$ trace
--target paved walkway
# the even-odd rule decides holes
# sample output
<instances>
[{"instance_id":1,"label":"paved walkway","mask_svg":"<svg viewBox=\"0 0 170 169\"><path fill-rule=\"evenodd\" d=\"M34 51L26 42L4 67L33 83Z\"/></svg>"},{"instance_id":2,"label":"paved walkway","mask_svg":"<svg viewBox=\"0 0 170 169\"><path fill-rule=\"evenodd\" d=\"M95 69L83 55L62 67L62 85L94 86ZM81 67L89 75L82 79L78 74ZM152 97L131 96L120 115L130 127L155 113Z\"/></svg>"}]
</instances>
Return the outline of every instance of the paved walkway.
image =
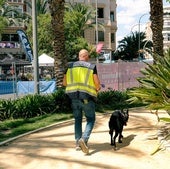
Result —
<instances>
[{"instance_id":1,"label":"paved walkway","mask_svg":"<svg viewBox=\"0 0 170 169\"><path fill-rule=\"evenodd\" d=\"M108 133L108 122L110 114L97 115L97 121L89 142L90 150L90 154L86 155L79 151L75 151L74 143L73 122L69 121L65 123L61 123L37 132L22 137L6 145L0 147L0 169L82 169L86 168L91 169L161 169L167 169L170 165L170 151L160 151L151 157L150 153L154 150L158 142L154 139L157 134L157 125L156 116L141 108L136 109L130 109L129 113L130 115L128 125L124 129L124 138L122 144L116 144L120 148L115 151L110 145L110 137ZM164 113L160 114L164 116Z\"/></svg>"}]
</instances>

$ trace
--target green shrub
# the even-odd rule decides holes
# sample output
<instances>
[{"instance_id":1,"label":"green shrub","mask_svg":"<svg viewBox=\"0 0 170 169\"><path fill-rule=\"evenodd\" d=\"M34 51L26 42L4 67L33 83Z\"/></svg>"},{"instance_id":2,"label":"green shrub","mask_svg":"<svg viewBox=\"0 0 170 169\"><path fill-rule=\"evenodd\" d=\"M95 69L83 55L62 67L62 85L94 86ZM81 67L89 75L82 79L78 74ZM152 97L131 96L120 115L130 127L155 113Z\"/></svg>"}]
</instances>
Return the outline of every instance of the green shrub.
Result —
<instances>
[{"instance_id":1,"label":"green shrub","mask_svg":"<svg viewBox=\"0 0 170 169\"><path fill-rule=\"evenodd\" d=\"M54 103L56 106L55 112L70 113L71 111L71 103L69 97L65 94L65 90L61 88L59 90L53 93L52 94L52 98L53 96Z\"/></svg>"},{"instance_id":2,"label":"green shrub","mask_svg":"<svg viewBox=\"0 0 170 169\"><path fill-rule=\"evenodd\" d=\"M0 100L0 121L3 121L7 119L20 119L18 118L25 119L41 116L45 114L62 113L70 113L72 112L70 99L68 97L65 93L64 89L60 88L62 89L59 89L55 92L51 94L47 95L41 95L37 94L33 95L28 95L22 98L20 98L16 100ZM101 112L108 109L112 110L117 109L133 107L138 105L131 104L131 105L125 100L129 99L126 91L125 91L107 90L109 91L105 91L99 92L96 104L96 111Z\"/></svg>"},{"instance_id":3,"label":"green shrub","mask_svg":"<svg viewBox=\"0 0 170 169\"><path fill-rule=\"evenodd\" d=\"M114 90L109 90L107 91L99 92L97 100L97 104L96 107L97 111L102 111L104 109L115 109L128 108L128 105L126 101L128 97L126 93L127 92L123 92Z\"/></svg>"},{"instance_id":4,"label":"green shrub","mask_svg":"<svg viewBox=\"0 0 170 169\"><path fill-rule=\"evenodd\" d=\"M46 95L40 95L37 94L33 95L28 95L20 99L18 99L15 103L16 113L14 114L14 118L29 118L38 116L49 113L55 109L55 106L52 99L51 98L53 97Z\"/></svg>"},{"instance_id":5,"label":"green shrub","mask_svg":"<svg viewBox=\"0 0 170 169\"><path fill-rule=\"evenodd\" d=\"M15 106L15 101L9 100L0 100L0 121L2 121L6 119L10 119L13 118L13 114L14 114L16 110L15 111L15 107L14 104Z\"/></svg>"}]
</instances>

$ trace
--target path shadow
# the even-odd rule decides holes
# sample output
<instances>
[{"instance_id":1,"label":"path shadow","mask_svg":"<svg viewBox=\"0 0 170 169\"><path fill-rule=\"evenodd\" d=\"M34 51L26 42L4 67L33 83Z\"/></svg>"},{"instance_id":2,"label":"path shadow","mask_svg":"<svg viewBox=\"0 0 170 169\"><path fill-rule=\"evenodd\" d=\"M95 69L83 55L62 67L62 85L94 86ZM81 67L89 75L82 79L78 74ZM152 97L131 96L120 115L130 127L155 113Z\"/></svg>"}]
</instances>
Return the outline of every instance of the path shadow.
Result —
<instances>
[{"instance_id":1,"label":"path shadow","mask_svg":"<svg viewBox=\"0 0 170 169\"><path fill-rule=\"evenodd\" d=\"M136 135L134 134L132 134L128 136L123 138L122 143L117 143L117 147L118 149L128 146L133 139L134 139Z\"/></svg>"},{"instance_id":2,"label":"path shadow","mask_svg":"<svg viewBox=\"0 0 170 169\"><path fill-rule=\"evenodd\" d=\"M114 148L113 147L113 146L110 145L110 143L104 143L100 144L94 144L90 146L91 147L89 148L94 150L90 152L89 155L91 155L101 151L108 151ZM118 150L129 145L132 140L133 140L136 135L132 134L128 136L123 138L123 143L117 143L117 149L115 150Z\"/></svg>"}]
</instances>

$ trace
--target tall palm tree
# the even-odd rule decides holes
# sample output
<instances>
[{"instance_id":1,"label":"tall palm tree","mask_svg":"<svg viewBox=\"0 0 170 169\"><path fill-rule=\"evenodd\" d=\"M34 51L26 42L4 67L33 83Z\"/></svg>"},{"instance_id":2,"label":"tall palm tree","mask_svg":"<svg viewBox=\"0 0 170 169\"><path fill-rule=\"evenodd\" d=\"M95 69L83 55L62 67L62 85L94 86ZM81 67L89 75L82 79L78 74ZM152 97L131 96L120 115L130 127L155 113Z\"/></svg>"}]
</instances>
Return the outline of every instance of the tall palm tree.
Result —
<instances>
[{"instance_id":1,"label":"tall palm tree","mask_svg":"<svg viewBox=\"0 0 170 169\"><path fill-rule=\"evenodd\" d=\"M163 37L162 33L163 29L163 0L150 0L150 13L151 27L153 34L153 45L154 53L159 54L157 55L163 56Z\"/></svg>"},{"instance_id":2,"label":"tall palm tree","mask_svg":"<svg viewBox=\"0 0 170 169\"><path fill-rule=\"evenodd\" d=\"M65 53L65 44L64 27L64 8L65 0L49 0L49 7L51 15L51 20L53 35L54 45L53 43L54 55L54 60L55 58L54 67L55 71L56 83L57 87L62 87L62 81L64 74L64 68L66 67L67 61Z\"/></svg>"},{"instance_id":3,"label":"tall palm tree","mask_svg":"<svg viewBox=\"0 0 170 169\"><path fill-rule=\"evenodd\" d=\"M118 59L127 60L133 60L133 59L138 57L138 48L136 44L138 44L138 42L139 32L133 32L135 33L131 32L133 33L126 37L125 37L120 41L119 42L118 48L116 49L118 49L116 54L118 55ZM151 50L152 46L152 42L146 40L146 36L144 32L140 32L140 40L141 48L145 47L144 46ZM142 56L143 52L141 52L141 58L143 58Z\"/></svg>"}]
</instances>

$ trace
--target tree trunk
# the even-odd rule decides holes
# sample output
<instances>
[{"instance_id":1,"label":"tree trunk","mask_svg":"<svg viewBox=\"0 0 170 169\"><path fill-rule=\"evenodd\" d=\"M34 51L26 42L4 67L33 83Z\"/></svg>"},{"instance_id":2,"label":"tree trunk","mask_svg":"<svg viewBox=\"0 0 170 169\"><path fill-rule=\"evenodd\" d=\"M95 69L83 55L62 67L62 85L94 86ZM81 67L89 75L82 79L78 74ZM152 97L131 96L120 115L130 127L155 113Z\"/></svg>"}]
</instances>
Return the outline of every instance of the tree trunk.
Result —
<instances>
[{"instance_id":1,"label":"tree trunk","mask_svg":"<svg viewBox=\"0 0 170 169\"><path fill-rule=\"evenodd\" d=\"M56 83L57 87L62 87L62 82L64 74L64 70L66 66L67 62L67 60L65 54L65 45L64 28L64 8L65 0L49 0L49 5L51 16L51 20L53 35L54 45L53 43L54 55L54 60L55 58L54 67L54 72L56 80Z\"/></svg>"},{"instance_id":2,"label":"tree trunk","mask_svg":"<svg viewBox=\"0 0 170 169\"><path fill-rule=\"evenodd\" d=\"M157 55L163 56L163 37L162 33L163 29L163 1L161 0L150 0L150 11L151 27L153 35L152 39L153 41L153 49L155 54L159 54Z\"/></svg>"}]
</instances>

